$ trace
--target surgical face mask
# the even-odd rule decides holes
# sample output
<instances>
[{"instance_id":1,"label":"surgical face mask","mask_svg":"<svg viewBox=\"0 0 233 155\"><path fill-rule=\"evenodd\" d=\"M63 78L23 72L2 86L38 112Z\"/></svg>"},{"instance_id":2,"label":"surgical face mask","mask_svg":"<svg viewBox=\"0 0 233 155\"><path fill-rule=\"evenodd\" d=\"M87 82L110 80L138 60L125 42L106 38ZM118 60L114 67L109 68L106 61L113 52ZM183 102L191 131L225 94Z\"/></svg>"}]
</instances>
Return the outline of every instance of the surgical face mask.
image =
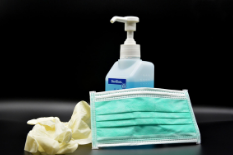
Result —
<instances>
[{"instance_id":1,"label":"surgical face mask","mask_svg":"<svg viewBox=\"0 0 233 155\"><path fill-rule=\"evenodd\" d=\"M189 96L186 90L181 91L151 88L135 88L131 89L119 90L114 91L100 92L97 93L93 91L90 92L91 114L92 142L92 148L95 149L102 147L137 145L156 144L181 143L195 143L199 144L201 141L200 134L192 108Z\"/></svg>"}]
</instances>

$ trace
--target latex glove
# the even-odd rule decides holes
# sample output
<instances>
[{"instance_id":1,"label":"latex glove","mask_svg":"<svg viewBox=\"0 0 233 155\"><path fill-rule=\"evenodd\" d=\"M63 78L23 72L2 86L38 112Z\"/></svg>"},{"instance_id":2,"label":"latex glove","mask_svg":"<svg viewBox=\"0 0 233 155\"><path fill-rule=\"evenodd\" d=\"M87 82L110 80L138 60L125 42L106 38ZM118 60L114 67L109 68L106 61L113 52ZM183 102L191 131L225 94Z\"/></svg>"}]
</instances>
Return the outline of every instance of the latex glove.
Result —
<instances>
[{"instance_id":1,"label":"latex glove","mask_svg":"<svg viewBox=\"0 0 233 155\"><path fill-rule=\"evenodd\" d=\"M73 114L69 122L68 121L68 126L71 130L72 128L72 138L78 142L80 144L85 144L90 143L92 139L91 138L91 125L90 110L90 106L85 102L79 102L81 103L77 104L73 112Z\"/></svg>"},{"instance_id":2,"label":"latex glove","mask_svg":"<svg viewBox=\"0 0 233 155\"><path fill-rule=\"evenodd\" d=\"M69 122L65 123L61 122L58 117L50 117L34 119L28 121L27 123L31 125L35 125L31 131L28 134L24 149L29 152L34 153L41 152L47 154L61 154L70 153L74 152L77 148L79 144L86 144L91 143L91 139L90 118L90 106L84 101L80 101L75 107L73 114Z\"/></svg>"}]
</instances>

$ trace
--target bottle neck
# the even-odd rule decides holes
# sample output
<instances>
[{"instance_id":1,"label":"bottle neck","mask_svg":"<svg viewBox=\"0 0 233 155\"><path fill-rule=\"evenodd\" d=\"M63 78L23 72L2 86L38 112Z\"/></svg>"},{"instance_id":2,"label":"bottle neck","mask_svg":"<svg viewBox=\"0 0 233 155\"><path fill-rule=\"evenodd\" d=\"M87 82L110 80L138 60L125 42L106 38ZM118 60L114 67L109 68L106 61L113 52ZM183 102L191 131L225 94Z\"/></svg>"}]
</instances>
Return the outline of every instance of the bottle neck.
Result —
<instances>
[{"instance_id":1,"label":"bottle neck","mask_svg":"<svg viewBox=\"0 0 233 155\"><path fill-rule=\"evenodd\" d=\"M140 45L137 44L127 45L124 44L120 46L120 56L121 60L123 58L140 58Z\"/></svg>"},{"instance_id":2,"label":"bottle neck","mask_svg":"<svg viewBox=\"0 0 233 155\"><path fill-rule=\"evenodd\" d=\"M128 57L126 58L121 58L118 60L127 60L125 59L129 60L127 59L132 60L132 59L135 60L133 59L138 60L141 58L137 57Z\"/></svg>"}]
</instances>

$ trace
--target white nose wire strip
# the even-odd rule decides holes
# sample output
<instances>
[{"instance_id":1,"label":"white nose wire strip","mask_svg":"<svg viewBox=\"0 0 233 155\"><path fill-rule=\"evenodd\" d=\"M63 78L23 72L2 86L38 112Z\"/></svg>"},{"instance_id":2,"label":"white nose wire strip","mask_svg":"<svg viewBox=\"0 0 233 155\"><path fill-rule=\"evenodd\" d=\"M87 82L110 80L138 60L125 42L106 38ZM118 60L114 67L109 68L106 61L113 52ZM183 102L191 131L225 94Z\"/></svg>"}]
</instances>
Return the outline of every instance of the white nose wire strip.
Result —
<instances>
[{"instance_id":1,"label":"white nose wire strip","mask_svg":"<svg viewBox=\"0 0 233 155\"><path fill-rule=\"evenodd\" d=\"M181 94L174 93L160 92L143 91L142 91L138 91L134 92L124 92L112 94L108 94L99 96L95 96L96 99L106 98L115 97L123 96L132 95L160 95L172 97L185 97L185 94L181 93Z\"/></svg>"},{"instance_id":2,"label":"white nose wire strip","mask_svg":"<svg viewBox=\"0 0 233 155\"><path fill-rule=\"evenodd\" d=\"M135 88L125 89L117 90L117 92L115 91L109 91L97 92L96 96L97 95L99 96L109 94L113 94L121 92L121 93L125 92L129 92L129 89L132 93L134 91L139 92L137 91L141 91L145 92L146 91L159 92L157 91L161 92L172 93L176 93L180 94L180 93L184 94L184 91L178 90L172 90L166 89L156 88L143 87L139 88Z\"/></svg>"}]
</instances>

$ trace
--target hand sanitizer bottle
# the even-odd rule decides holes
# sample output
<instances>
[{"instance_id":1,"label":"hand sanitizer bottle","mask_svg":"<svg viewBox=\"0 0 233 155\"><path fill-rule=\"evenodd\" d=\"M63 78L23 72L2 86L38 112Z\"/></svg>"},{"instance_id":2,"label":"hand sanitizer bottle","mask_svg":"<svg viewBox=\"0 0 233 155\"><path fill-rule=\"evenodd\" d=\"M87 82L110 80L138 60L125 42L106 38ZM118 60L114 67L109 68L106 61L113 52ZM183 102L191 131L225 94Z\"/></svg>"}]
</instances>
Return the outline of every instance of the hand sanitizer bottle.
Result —
<instances>
[{"instance_id":1,"label":"hand sanitizer bottle","mask_svg":"<svg viewBox=\"0 0 233 155\"><path fill-rule=\"evenodd\" d=\"M136 25L139 21L139 17L130 16L122 17L114 16L110 21L112 24L116 21L120 22L125 23L125 31L127 31L127 38L124 43L120 48L120 59L116 62L114 64L108 73L105 80L106 85L105 86L106 91L132 88L141 87L149 87L153 88L154 86L154 67L153 63L145 61L140 60L140 45L136 44L136 43L133 37L134 33L135 30L136 32Z\"/></svg>"}]
</instances>

